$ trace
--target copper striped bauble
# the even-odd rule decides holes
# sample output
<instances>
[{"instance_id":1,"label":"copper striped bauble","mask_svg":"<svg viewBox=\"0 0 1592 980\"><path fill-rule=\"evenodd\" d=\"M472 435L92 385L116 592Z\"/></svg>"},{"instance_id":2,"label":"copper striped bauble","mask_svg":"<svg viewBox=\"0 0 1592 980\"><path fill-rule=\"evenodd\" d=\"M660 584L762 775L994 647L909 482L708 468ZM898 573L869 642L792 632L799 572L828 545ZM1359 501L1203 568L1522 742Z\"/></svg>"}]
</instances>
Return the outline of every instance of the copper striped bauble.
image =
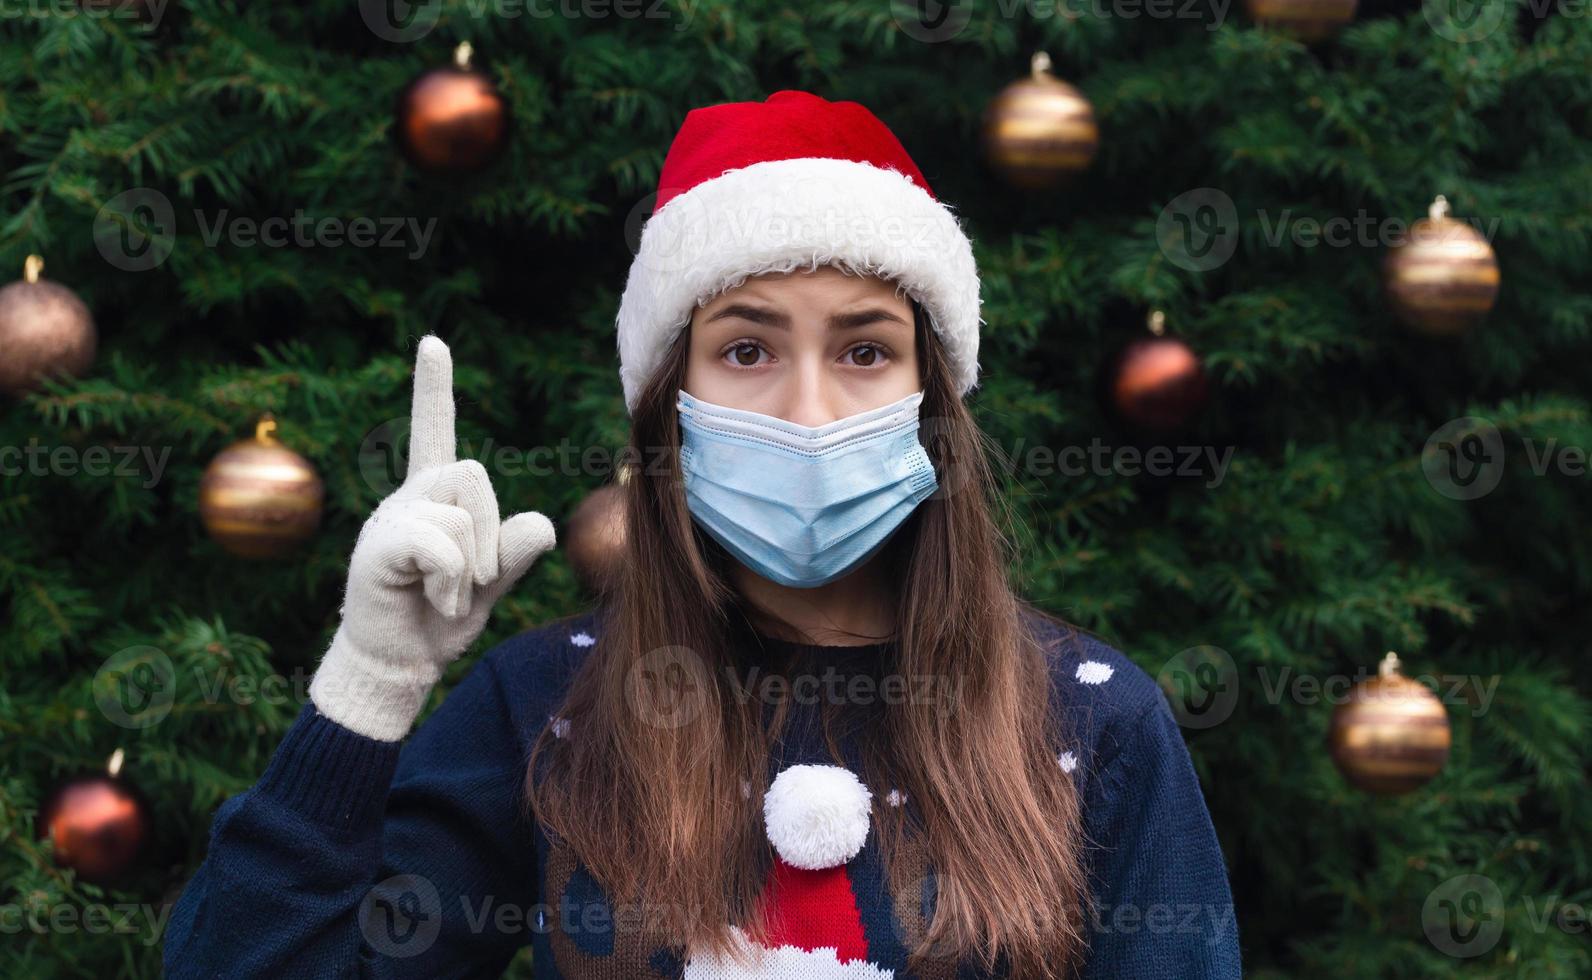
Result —
<instances>
[{"instance_id":1,"label":"copper striped bauble","mask_svg":"<svg viewBox=\"0 0 1592 980\"><path fill-rule=\"evenodd\" d=\"M1099 133L1092 104L1079 89L1054 77L1049 71L1050 60L1042 51L1034 56L1031 76L1008 85L987 105L982 118L983 151L992 168L1014 187L1032 190L1052 187L1088 168L1099 146Z\"/></svg>"},{"instance_id":2,"label":"copper striped bauble","mask_svg":"<svg viewBox=\"0 0 1592 980\"><path fill-rule=\"evenodd\" d=\"M228 552L246 558L270 558L288 554L318 529L322 513L324 488L320 477L306 459L270 435L277 423L268 416L259 421L254 439L238 441L217 454L201 478L199 489L199 515L209 535Z\"/></svg>"},{"instance_id":3,"label":"copper striped bauble","mask_svg":"<svg viewBox=\"0 0 1592 980\"><path fill-rule=\"evenodd\" d=\"M1355 17L1358 0L1246 0L1246 8L1251 19L1257 24L1277 30L1304 42L1320 41L1334 36Z\"/></svg>"},{"instance_id":4,"label":"copper striped bauble","mask_svg":"<svg viewBox=\"0 0 1592 980\"><path fill-rule=\"evenodd\" d=\"M1468 223L1447 217L1447 200L1440 195L1429 209L1429 217L1413 223L1406 239L1391 248L1384 259L1383 274L1386 297L1398 318L1415 330L1435 337L1461 334L1484 318L1494 305L1502 280L1494 251L1484 236Z\"/></svg>"},{"instance_id":5,"label":"copper striped bauble","mask_svg":"<svg viewBox=\"0 0 1592 980\"><path fill-rule=\"evenodd\" d=\"M44 262L38 255L29 255L25 262L23 279L0 288L0 391L17 397L36 390L44 379L79 376L91 368L97 349L97 332L91 312L77 294L63 285L41 278Z\"/></svg>"},{"instance_id":6,"label":"copper striped bauble","mask_svg":"<svg viewBox=\"0 0 1592 980\"><path fill-rule=\"evenodd\" d=\"M1451 746L1451 726L1444 705L1424 684L1398 674L1396 654L1388 653L1378 676L1356 684L1333 712L1329 736L1331 756L1346 779L1361 790L1378 795L1399 795L1415 790L1435 777L1445 765Z\"/></svg>"}]
</instances>

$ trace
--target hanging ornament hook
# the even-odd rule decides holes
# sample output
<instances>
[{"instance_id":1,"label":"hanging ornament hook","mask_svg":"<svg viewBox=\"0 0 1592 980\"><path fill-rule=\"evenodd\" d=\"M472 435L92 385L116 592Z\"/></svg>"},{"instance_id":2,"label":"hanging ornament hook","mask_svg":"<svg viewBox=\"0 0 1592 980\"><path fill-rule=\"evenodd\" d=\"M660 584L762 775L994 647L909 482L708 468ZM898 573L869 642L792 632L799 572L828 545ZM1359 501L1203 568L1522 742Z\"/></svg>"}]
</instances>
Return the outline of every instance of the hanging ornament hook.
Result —
<instances>
[{"instance_id":1,"label":"hanging ornament hook","mask_svg":"<svg viewBox=\"0 0 1592 980\"><path fill-rule=\"evenodd\" d=\"M45 263L41 256L35 254L31 254L26 257L24 265L24 281L29 284L37 283L43 271Z\"/></svg>"},{"instance_id":2,"label":"hanging ornament hook","mask_svg":"<svg viewBox=\"0 0 1592 980\"><path fill-rule=\"evenodd\" d=\"M1399 673L1400 659L1396 653L1392 651L1388 651L1382 660L1379 665L1379 676L1385 678L1397 676Z\"/></svg>"},{"instance_id":3,"label":"hanging ornament hook","mask_svg":"<svg viewBox=\"0 0 1592 980\"><path fill-rule=\"evenodd\" d=\"M272 441L272 433L277 430L278 424L271 413L264 413L256 423L255 437L257 441L264 442Z\"/></svg>"},{"instance_id":4,"label":"hanging ornament hook","mask_svg":"<svg viewBox=\"0 0 1592 980\"><path fill-rule=\"evenodd\" d=\"M1053 65L1051 58L1046 51L1038 51L1031 57L1031 73L1036 80L1041 80L1051 74Z\"/></svg>"},{"instance_id":5,"label":"hanging ornament hook","mask_svg":"<svg viewBox=\"0 0 1592 980\"><path fill-rule=\"evenodd\" d=\"M1450 211L1449 203L1444 195L1438 194L1430 206L1428 212L1428 218L1433 221L1436 221L1446 217Z\"/></svg>"}]
</instances>

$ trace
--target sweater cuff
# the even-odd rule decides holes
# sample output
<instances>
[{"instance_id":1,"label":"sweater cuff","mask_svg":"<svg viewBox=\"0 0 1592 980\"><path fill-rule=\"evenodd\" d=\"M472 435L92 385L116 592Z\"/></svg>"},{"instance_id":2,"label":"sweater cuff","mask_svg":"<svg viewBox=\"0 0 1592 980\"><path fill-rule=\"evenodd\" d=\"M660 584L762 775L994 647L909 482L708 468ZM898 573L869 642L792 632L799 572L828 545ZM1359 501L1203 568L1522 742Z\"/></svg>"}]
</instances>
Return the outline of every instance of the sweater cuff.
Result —
<instances>
[{"instance_id":1,"label":"sweater cuff","mask_svg":"<svg viewBox=\"0 0 1592 980\"><path fill-rule=\"evenodd\" d=\"M274 754L256 789L262 794L270 796L311 821L347 832L380 825L385 808L387 796L401 750L401 743L371 739L349 730L319 712L313 702L307 702Z\"/></svg>"}]
</instances>

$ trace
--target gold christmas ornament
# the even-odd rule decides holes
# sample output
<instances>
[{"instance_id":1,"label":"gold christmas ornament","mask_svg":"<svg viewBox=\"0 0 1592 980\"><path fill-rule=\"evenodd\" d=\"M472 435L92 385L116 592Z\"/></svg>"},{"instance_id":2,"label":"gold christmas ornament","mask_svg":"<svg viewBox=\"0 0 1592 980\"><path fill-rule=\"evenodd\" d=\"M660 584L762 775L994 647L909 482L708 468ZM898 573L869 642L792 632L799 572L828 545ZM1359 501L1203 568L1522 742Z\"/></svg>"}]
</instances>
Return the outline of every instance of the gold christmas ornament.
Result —
<instances>
[{"instance_id":1,"label":"gold christmas ornament","mask_svg":"<svg viewBox=\"0 0 1592 980\"><path fill-rule=\"evenodd\" d=\"M1417 331L1434 337L1461 334L1484 318L1496 302L1501 276L1494 252L1487 240L1471 224L1448 217L1449 205L1444 195L1438 195L1428 210L1428 218L1414 222L1405 241L1391 248L1384 259L1383 276L1387 298L1398 318Z\"/></svg>"},{"instance_id":2,"label":"gold christmas ornament","mask_svg":"<svg viewBox=\"0 0 1592 980\"><path fill-rule=\"evenodd\" d=\"M579 581L589 592L599 595L609 592L616 586L624 558L626 543L626 519L623 488L630 478L629 466L620 466L617 484L599 488L583 499L570 516L561 537L567 557Z\"/></svg>"},{"instance_id":3,"label":"gold christmas ornament","mask_svg":"<svg viewBox=\"0 0 1592 980\"><path fill-rule=\"evenodd\" d=\"M1099 134L1092 104L1079 89L1051 75L1051 60L1046 52L1036 52L1031 61L1031 77L1008 84L985 109L982 122L983 149L990 164L1012 186L1032 190L1050 188L1088 168L1099 146Z\"/></svg>"},{"instance_id":4,"label":"gold christmas ornament","mask_svg":"<svg viewBox=\"0 0 1592 980\"><path fill-rule=\"evenodd\" d=\"M76 376L85 373L92 365L97 347L97 333L90 310L71 289L41 277L45 262L39 255L29 255L25 261L23 278L0 289L0 390L17 397L35 389L43 378L50 376Z\"/></svg>"},{"instance_id":5,"label":"gold christmas ornament","mask_svg":"<svg viewBox=\"0 0 1592 980\"><path fill-rule=\"evenodd\" d=\"M244 558L270 558L287 554L316 531L322 516L323 482L308 461L272 436L277 424L269 414L259 420L254 438L236 442L217 455L200 479L198 511L208 534L227 551Z\"/></svg>"},{"instance_id":6,"label":"gold christmas ornament","mask_svg":"<svg viewBox=\"0 0 1592 980\"><path fill-rule=\"evenodd\" d=\"M1257 24L1276 29L1304 42L1314 42L1336 36L1344 26L1354 19L1358 0L1246 0L1246 8L1251 19Z\"/></svg>"},{"instance_id":7,"label":"gold christmas ornament","mask_svg":"<svg viewBox=\"0 0 1592 980\"><path fill-rule=\"evenodd\" d=\"M1342 774L1356 787L1376 795L1400 795L1417 789L1437 775L1446 763L1451 747L1451 728L1444 704L1424 685L1398 673L1399 658L1390 650L1381 663L1378 676L1356 684L1333 712L1329 736L1331 756Z\"/></svg>"}]
</instances>

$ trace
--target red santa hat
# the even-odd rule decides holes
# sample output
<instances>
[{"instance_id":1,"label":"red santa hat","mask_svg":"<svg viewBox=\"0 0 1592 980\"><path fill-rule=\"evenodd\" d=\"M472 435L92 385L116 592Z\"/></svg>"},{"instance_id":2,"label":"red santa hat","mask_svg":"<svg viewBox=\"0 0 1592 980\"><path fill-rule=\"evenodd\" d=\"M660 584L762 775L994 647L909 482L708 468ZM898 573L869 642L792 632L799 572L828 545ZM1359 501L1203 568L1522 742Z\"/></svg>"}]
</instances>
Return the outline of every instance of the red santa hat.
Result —
<instances>
[{"instance_id":1,"label":"red santa hat","mask_svg":"<svg viewBox=\"0 0 1592 980\"><path fill-rule=\"evenodd\" d=\"M870 110L855 102L832 102L806 91L783 90L763 102L727 103L691 110L666 156L653 209L630 270L616 323L626 409L633 412L642 389L698 306L754 275L835 265L855 275L876 275L894 282L922 305L949 356L959 395L978 384L980 283L970 241L949 206L940 202L898 139Z\"/></svg>"},{"instance_id":2,"label":"red santa hat","mask_svg":"<svg viewBox=\"0 0 1592 980\"><path fill-rule=\"evenodd\" d=\"M854 773L834 765L795 765L779 773L763 801L767 832L777 854L768 885L767 919L771 944L756 948L735 928L742 945L733 957L694 957L685 965L684 980L750 980L757 977L800 977L809 980L889 980L894 972L871 962L861 914L846 864L861 851L870 829L871 795Z\"/></svg>"}]
</instances>

